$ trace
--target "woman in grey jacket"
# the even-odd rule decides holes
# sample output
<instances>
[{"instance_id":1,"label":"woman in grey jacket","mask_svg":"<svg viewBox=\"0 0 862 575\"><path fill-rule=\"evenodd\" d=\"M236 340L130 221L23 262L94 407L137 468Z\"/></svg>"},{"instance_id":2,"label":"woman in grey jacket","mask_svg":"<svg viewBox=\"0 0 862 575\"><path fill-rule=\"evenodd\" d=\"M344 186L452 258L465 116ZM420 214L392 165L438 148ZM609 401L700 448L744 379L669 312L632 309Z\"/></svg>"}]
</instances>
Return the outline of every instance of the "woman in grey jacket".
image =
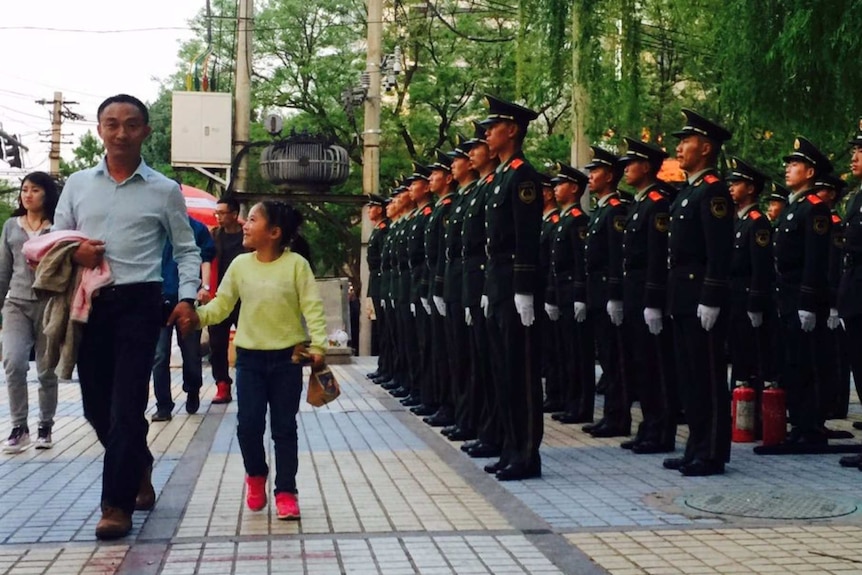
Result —
<instances>
[{"instance_id":1,"label":"woman in grey jacket","mask_svg":"<svg viewBox=\"0 0 862 575\"><path fill-rule=\"evenodd\" d=\"M2 303L2 336L3 366L5 371L9 401L12 430L2 449L6 453L18 453L26 449L31 443L28 424L28 393L27 380L30 352L35 344L36 364L39 385L38 395L40 412L36 449L52 448L52 426L57 404L57 377L53 365L46 365L44 355L46 343L42 328L45 300L40 301L33 290L34 274L23 255L21 246L29 239L50 230L59 195L55 181L45 172L32 172L24 178L18 196L18 207L4 224L0 238L0 299Z\"/></svg>"}]
</instances>

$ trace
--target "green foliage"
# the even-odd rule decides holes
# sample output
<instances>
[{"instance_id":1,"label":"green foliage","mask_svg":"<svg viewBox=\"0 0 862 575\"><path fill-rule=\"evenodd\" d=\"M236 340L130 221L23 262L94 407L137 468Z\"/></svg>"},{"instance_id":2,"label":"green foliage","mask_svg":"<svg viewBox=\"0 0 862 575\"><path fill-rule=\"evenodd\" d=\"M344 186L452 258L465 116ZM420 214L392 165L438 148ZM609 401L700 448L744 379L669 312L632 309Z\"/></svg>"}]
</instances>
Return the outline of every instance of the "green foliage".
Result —
<instances>
[{"instance_id":1,"label":"green foliage","mask_svg":"<svg viewBox=\"0 0 862 575\"><path fill-rule=\"evenodd\" d=\"M105 151L100 139L89 131L80 137L78 146L73 149L74 158L71 162L67 162L61 158L60 163L60 173L61 179L65 179L74 172L93 167L97 165L101 160Z\"/></svg>"}]
</instances>

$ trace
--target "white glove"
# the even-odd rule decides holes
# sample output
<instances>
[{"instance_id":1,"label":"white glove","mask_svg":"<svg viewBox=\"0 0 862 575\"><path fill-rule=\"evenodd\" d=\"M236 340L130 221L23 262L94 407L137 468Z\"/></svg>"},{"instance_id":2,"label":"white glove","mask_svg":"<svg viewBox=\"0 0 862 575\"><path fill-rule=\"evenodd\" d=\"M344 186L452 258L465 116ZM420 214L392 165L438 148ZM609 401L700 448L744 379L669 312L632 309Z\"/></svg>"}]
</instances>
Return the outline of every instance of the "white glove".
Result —
<instances>
[{"instance_id":1,"label":"white glove","mask_svg":"<svg viewBox=\"0 0 862 575\"><path fill-rule=\"evenodd\" d=\"M436 308L439 314L444 317L446 316L446 306L444 301L442 297L438 296L433 296L433 301Z\"/></svg>"},{"instance_id":2,"label":"white glove","mask_svg":"<svg viewBox=\"0 0 862 575\"><path fill-rule=\"evenodd\" d=\"M416 314L416 308L415 303L410 303L410 311L411 313L415 318Z\"/></svg>"},{"instance_id":3,"label":"white glove","mask_svg":"<svg viewBox=\"0 0 862 575\"><path fill-rule=\"evenodd\" d=\"M747 314L750 320L751 324L753 328L758 328L762 325L763 321L763 312L752 312L748 311Z\"/></svg>"},{"instance_id":4,"label":"white glove","mask_svg":"<svg viewBox=\"0 0 862 575\"><path fill-rule=\"evenodd\" d=\"M516 293L514 296L514 301L517 312L520 316L522 325L526 327L530 326L535 322L534 301L533 294L520 294Z\"/></svg>"},{"instance_id":5,"label":"white glove","mask_svg":"<svg viewBox=\"0 0 862 575\"><path fill-rule=\"evenodd\" d=\"M386 309L387 305L386 306L386 301L385 299L381 299L379 302L382 309Z\"/></svg>"},{"instance_id":6,"label":"white glove","mask_svg":"<svg viewBox=\"0 0 862 575\"><path fill-rule=\"evenodd\" d=\"M623 305L621 300L609 300L607 303L606 310L613 325L618 327L622 325L623 321Z\"/></svg>"},{"instance_id":7,"label":"white glove","mask_svg":"<svg viewBox=\"0 0 862 575\"><path fill-rule=\"evenodd\" d=\"M544 307L545 311L551 321L557 321L560 316L560 311L558 306L551 304L545 302Z\"/></svg>"},{"instance_id":8,"label":"white glove","mask_svg":"<svg viewBox=\"0 0 862 575\"><path fill-rule=\"evenodd\" d=\"M657 308L645 308L643 313L645 322L647 324L649 332L653 335L659 335L663 328L663 317L661 309Z\"/></svg>"},{"instance_id":9,"label":"white glove","mask_svg":"<svg viewBox=\"0 0 862 575\"><path fill-rule=\"evenodd\" d=\"M834 330L838 328L840 324L840 320L838 314L838 310L834 308L831 308L827 320L827 326L829 330Z\"/></svg>"},{"instance_id":10,"label":"white glove","mask_svg":"<svg viewBox=\"0 0 862 575\"><path fill-rule=\"evenodd\" d=\"M469 307L468 307L466 308L465 309L465 322L467 326L472 326L473 324L473 320L471 312Z\"/></svg>"},{"instance_id":11,"label":"white glove","mask_svg":"<svg viewBox=\"0 0 862 575\"><path fill-rule=\"evenodd\" d=\"M427 298L424 298L420 297L421 306L422 305L426 312L426 314L431 315L431 309L430 304Z\"/></svg>"},{"instance_id":12,"label":"white glove","mask_svg":"<svg viewBox=\"0 0 862 575\"><path fill-rule=\"evenodd\" d=\"M395 304L394 299L390 299L389 302L389 304L390 308L394 310L395 308Z\"/></svg>"},{"instance_id":13,"label":"white glove","mask_svg":"<svg viewBox=\"0 0 862 575\"><path fill-rule=\"evenodd\" d=\"M800 320L801 325L801 329L805 332L811 332L815 329L816 323L816 315L812 312L807 311L803 310L798 310L798 316Z\"/></svg>"},{"instance_id":14,"label":"white glove","mask_svg":"<svg viewBox=\"0 0 862 575\"><path fill-rule=\"evenodd\" d=\"M577 301L574 304L574 310L575 318L578 323L585 321L587 313L586 303Z\"/></svg>"},{"instance_id":15,"label":"white glove","mask_svg":"<svg viewBox=\"0 0 862 575\"><path fill-rule=\"evenodd\" d=\"M489 317L490 303L487 295L482 295L480 301L480 306L486 319Z\"/></svg>"},{"instance_id":16,"label":"white glove","mask_svg":"<svg viewBox=\"0 0 862 575\"><path fill-rule=\"evenodd\" d=\"M702 328L706 331L710 331L714 326L719 316L720 308L716 307L707 306L699 304L697 308L697 316L701 321Z\"/></svg>"}]
</instances>

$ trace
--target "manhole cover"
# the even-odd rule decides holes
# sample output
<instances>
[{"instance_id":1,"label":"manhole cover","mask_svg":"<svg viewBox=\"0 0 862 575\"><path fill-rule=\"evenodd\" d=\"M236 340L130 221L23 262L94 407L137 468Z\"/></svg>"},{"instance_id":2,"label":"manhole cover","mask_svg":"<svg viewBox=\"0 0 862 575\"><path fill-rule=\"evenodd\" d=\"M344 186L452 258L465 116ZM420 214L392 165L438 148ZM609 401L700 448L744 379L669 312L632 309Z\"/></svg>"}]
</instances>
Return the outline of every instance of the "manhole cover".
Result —
<instances>
[{"instance_id":1,"label":"manhole cover","mask_svg":"<svg viewBox=\"0 0 862 575\"><path fill-rule=\"evenodd\" d=\"M770 490L745 490L722 492L705 492L686 495L684 499L686 505L696 510L717 514L754 518L779 519L813 519L837 517L847 515L856 511L858 506L854 502L808 492L791 491L776 489Z\"/></svg>"}]
</instances>

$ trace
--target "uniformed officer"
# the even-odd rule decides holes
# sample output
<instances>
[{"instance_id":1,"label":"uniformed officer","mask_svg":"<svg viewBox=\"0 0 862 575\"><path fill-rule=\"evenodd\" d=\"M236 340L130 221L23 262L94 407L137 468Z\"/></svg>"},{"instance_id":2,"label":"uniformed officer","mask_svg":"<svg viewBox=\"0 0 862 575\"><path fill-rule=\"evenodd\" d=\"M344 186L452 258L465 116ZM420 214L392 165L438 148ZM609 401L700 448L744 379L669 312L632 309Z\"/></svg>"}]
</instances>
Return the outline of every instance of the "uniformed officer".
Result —
<instances>
[{"instance_id":1,"label":"uniformed officer","mask_svg":"<svg viewBox=\"0 0 862 575\"><path fill-rule=\"evenodd\" d=\"M541 476L541 464L539 449L543 434L542 391L540 376L540 334L532 326L535 320L535 293L537 288L538 256L542 206L539 175L525 158L522 149L528 125L539 114L520 106L488 95L489 114L483 123L486 127L485 137L490 153L500 160L493 184L486 196L485 214L488 263L482 305L487 319L492 365L502 421L504 442L502 455L496 465L496 477L500 480L517 480Z\"/></svg>"},{"instance_id":2,"label":"uniformed officer","mask_svg":"<svg viewBox=\"0 0 862 575\"><path fill-rule=\"evenodd\" d=\"M562 423L584 423L593 421L595 394L595 345L590 323L586 322L586 277L585 242L590 218L581 207L581 199L587 188L588 176L570 165L557 163L558 175L553 179L555 196L560 208L561 218L551 231L547 291L547 312L550 318L555 320L554 340L544 345L553 349L563 387L564 409L552 415L553 419Z\"/></svg>"},{"instance_id":3,"label":"uniformed officer","mask_svg":"<svg viewBox=\"0 0 862 575\"><path fill-rule=\"evenodd\" d=\"M727 187L718 174L716 166L721 145L732 136L726 129L690 110L683 109L686 125L675 134L680 140L675 152L681 167L687 173L687 184L681 188L670 209L668 300L668 310L672 318L679 384L689 431L684 457L665 459L664 466L688 476L703 476L723 473L730 456L730 402L724 348L729 320L729 276L733 239L733 207Z\"/></svg>"},{"instance_id":4,"label":"uniformed officer","mask_svg":"<svg viewBox=\"0 0 862 575\"><path fill-rule=\"evenodd\" d=\"M635 202L626 219L623 243L624 276L623 281L623 359L630 384L639 398L643 418L634 438L623 442L620 446L639 454L670 452L674 450L679 405L672 349L672 331L669 320L664 315L667 281L667 250L670 200L665 192L666 186L656 178L667 155L662 149L635 139L625 138L627 150L622 159L626 183L636 190Z\"/></svg>"},{"instance_id":5,"label":"uniformed officer","mask_svg":"<svg viewBox=\"0 0 862 575\"><path fill-rule=\"evenodd\" d=\"M843 224L843 248L844 254L843 271L837 296L838 310L846 331L846 342L849 349L854 350L848 357L858 396L862 399L862 353L857 352L862 348L862 194L858 188L851 192L847 200ZM856 135L848 142L852 149L850 168L852 174L857 180L862 179L862 118L859 118ZM841 465L851 467L862 465L862 454L841 457ZM862 428L862 422L854 422L853 427L857 429Z\"/></svg>"},{"instance_id":6,"label":"uniformed officer","mask_svg":"<svg viewBox=\"0 0 862 575\"><path fill-rule=\"evenodd\" d=\"M462 286L462 300L465 310L465 323L470 327L470 349L474 370L474 399L480 412L477 440L465 442L460 448L473 458L500 457L503 442L502 419L496 392L497 388L491 366L492 359L489 350L487 323L481 304L485 280L485 270L487 265L485 215L486 197L493 189L499 159L491 154L485 138L485 127L475 121L474 136L461 147L469 154L471 169L478 173L478 180L466 203L461 235L463 268ZM498 466L496 462L486 467L489 472L496 472Z\"/></svg>"},{"instance_id":7,"label":"uniformed officer","mask_svg":"<svg viewBox=\"0 0 862 575\"><path fill-rule=\"evenodd\" d=\"M564 408L563 401L562 376L560 370L562 358L557 357L557 351L555 342L559 339L559 323L555 323L559 315L558 311L548 311L548 302L545 307L546 313L538 315L537 321L542 337L542 376L544 380L545 393L543 407L543 413L563 412ZM542 226L540 235L539 274L540 281L547 282L550 272L550 238L554 229L560 220L560 210L555 199L554 184L550 176L540 173L542 184L542 195L543 203ZM542 290L543 286L538 287Z\"/></svg>"},{"instance_id":8,"label":"uniformed officer","mask_svg":"<svg viewBox=\"0 0 862 575\"><path fill-rule=\"evenodd\" d=\"M785 187L776 182L771 182L770 187L771 192L767 198L767 209L766 214L771 224L774 226L786 206L789 192Z\"/></svg>"},{"instance_id":9,"label":"uniformed officer","mask_svg":"<svg viewBox=\"0 0 862 575\"><path fill-rule=\"evenodd\" d=\"M386 310L380 304L382 276L383 244L389 229L389 221L385 214L386 206L390 201L378 195L372 193L367 204L368 208L368 216L372 226L372 231L368 239L366 256L369 273L367 296L371 302L375 319L373 329L374 338L379 351L377 371L367 375L370 379L382 376L389 380L393 371L391 367L392 358L388 339L386 335Z\"/></svg>"},{"instance_id":10,"label":"uniformed officer","mask_svg":"<svg viewBox=\"0 0 862 575\"><path fill-rule=\"evenodd\" d=\"M765 385L771 386L775 380L771 357L771 335L776 318L772 295L774 287L774 266L771 241L772 228L767 217L759 210L758 199L764 188L766 175L737 157L731 157L728 162L729 173L726 178L736 210L735 234L730 272L731 299L729 340L732 368L731 378L735 386L751 386L756 392L754 427L754 433L759 435L762 391Z\"/></svg>"},{"instance_id":11,"label":"uniformed officer","mask_svg":"<svg viewBox=\"0 0 862 575\"><path fill-rule=\"evenodd\" d=\"M585 168L589 174L589 189L596 201L596 206L591 215L586 239L587 309L586 321L591 322L604 379L606 385L603 417L598 423L585 426L584 430L596 437L613 437L630 435L631 429L630 400L627 379L622 370L622 336L621 327L624 319L623 302L623 268L622 245L627 216L627 206L620 201L616 188L623 174L623 165L615 154L592 145L593 159Z\"/></svg>"},{"instance_id":12,"label":"uniformed officer","mask_svg":"<svg viewBox=\"0 0 862 575\"><path fill-rule=\"evenodd\" d=\"M827 358L817 358L818 342L827 339L827 321L829 313L828 267L830 243L831 217L828 206L813 193L815 178L832 172L832 165L823 153L804 137L795 139L793 152L785 157L785 181L791 192L787 207L779 219L774 235L774 253L777 276L776 293L784 357L782 382L787 390L788 407L792 429L785 443L790 452L804 452L826 444L828 440L824 425L827 414L824 383L821 379L823 368L815 363Z\"/></svg>"}]
</instances>

